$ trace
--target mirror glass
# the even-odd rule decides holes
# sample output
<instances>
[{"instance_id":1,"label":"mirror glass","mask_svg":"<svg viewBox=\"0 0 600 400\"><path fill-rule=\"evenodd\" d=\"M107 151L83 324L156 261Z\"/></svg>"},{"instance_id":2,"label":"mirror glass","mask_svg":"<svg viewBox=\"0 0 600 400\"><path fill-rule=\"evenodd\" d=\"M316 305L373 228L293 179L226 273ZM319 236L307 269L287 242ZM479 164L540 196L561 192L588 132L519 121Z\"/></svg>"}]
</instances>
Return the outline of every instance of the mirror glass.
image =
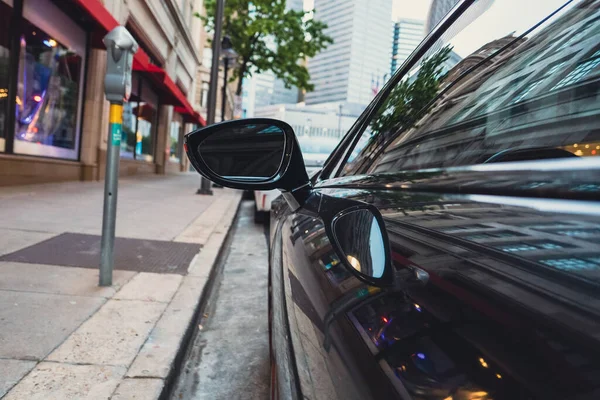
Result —
<instances>
[{"instance_id":1,"label":"mirror glass","mask_svg":"<svg viewBox=\"0 0 600 400\"><path fill-rule=\"evenodd\" d=\"M344 214L336 219L333 228L338 243L346 259L353 268L362 274L374 278L381 278L384 273L386 253L384 241L380 225L378 221L370 211L365 209L361 209Z\"/></svg>"},{"instance_id":2,"label":"mirror glass","mask_svg":"<svg viewBox=\"0 0 600 400\"><path fill-rule=\"evenodd\" d=\"M214 173L226 179L248 181L264 181L268 180L276 175L284 158L285 142L285 134L281 127L271 124L263 124L249 123L232 126L228 124L223 125L222 130L218 130L201 142L198 147L198 152L202 159Z\"/></svg>"}]
</instances>

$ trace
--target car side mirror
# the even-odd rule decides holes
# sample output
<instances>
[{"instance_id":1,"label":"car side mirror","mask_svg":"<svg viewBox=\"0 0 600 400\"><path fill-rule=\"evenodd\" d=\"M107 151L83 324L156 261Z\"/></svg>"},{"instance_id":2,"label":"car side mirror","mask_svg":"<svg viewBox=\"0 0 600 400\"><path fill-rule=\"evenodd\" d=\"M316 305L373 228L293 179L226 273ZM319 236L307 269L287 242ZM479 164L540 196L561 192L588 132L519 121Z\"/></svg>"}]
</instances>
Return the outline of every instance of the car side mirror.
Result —
<instances>
[{"instance_id":1,"label":"car side mirror","mask_svg":"<svg viewBox=\"0 0 600 400\"><path fill-rule=\"evenodd\" d=\"M331 196L319 193L311 197L305 206L306 209L315 212L322 219L326 233L343 266L360 280L370 285L380 287L394 287L394 272L391 259L390 246L383 218L377 208L369 204L346 198Z\"/></svg>"},{"instance_id":2,"label":"car side mirror","mask_svg":"<svg viewBox=\"0 0 600 400\"><path fill-rule=\"evenodd\" d=\"M300 149L292 128L286 123L278 120L262 118L251 118L224 122L194 131L184 136L184 148L192 164L198 172L208 179L222 186L247 190L264 190L279 189L284 192L293 192L310 184Z\"/></svg>"}]
</instances>

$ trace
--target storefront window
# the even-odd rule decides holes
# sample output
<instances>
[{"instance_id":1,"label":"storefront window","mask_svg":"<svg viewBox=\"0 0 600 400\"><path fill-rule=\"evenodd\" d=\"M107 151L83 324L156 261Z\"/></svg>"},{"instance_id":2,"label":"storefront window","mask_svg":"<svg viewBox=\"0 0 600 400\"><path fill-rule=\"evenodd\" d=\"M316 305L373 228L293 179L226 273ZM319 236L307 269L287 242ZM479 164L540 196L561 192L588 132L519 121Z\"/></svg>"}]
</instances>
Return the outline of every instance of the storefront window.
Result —
<instances>
[{"instance_id":1,"label":"storefront window","mask_svg":"<svg viewBox=\"0 0 600 400\"><path fill-rule=\"evenodd\" d=\"M137 103L132 97L128 100L130 101L123 104L123 120L122 129L121 148L120 152L122 158L133 159L134 157L134 150L136 142L137 118L134 113L134 109L137 109Z\"/></svg>"},{"instance_id":2,"label":"storefront window","mask_svg":"<svg viewBox=\"0 0 600 400\"><path fill-rule=\"evenodd\" d=\"M140 159L148 161L152 161L153 157L153 130L156 124L155 124L157 113L156 109L151 104L144 102L139 102L136 112L138 119L138 129L136 135L136 159Z\"/></svg>"},{"instance_id":3,"label":"storefront window","mask_svg":"<svg viewBox=\"0 0 600 400\"><path fill-rule=\"evenodd\" d=\"M148 161L153 161L154 153L154 132L157 127L157 108L158 98L149 83L138 75L134 73L132 77L132 91L128 102L124 103L123 108L123 127L121 143L121 158L134 159Z\"/></svg>"},{"instance_id":4,"label":"storefront window","mask_svg":"<svg viewBox=\"0 0 600 400\"><path fill-rule=\"evenodd\" d=\"M0 26L2 27L0 30L0 152L4 152L5 148L7 132L8 98L10 47L9 30L12 11L11 7L1 1L0 2Z\"/></svg>"},{"instance_id":5,"label":"storefront window","mask_svg":"<svg viewBox=\"0 0 600 400\"><path fill-rule=\"evenodd\" d=\"M182 125L180 121L176 119L179 115L175 115L174 119L171 123L170 128L170 160L175 162L179 162L181 157L181 145L180 147L181 142L180 137L181 137Z\"/></svg>"},{"instance_id":6,"label":"storefront window","mask_svg":"<svg viewBox=\"0 0 600 400\"><path fill-rule=\"evenodd\" d=\"M16 116L14 136L15 140L14 153L39 155L52 157L76 159L78 144L78 112L80 85L83 61L81 56L45 32L24 19L22 35L20 39L19 64L16 99Z\"/></svg>"}]
</instances>

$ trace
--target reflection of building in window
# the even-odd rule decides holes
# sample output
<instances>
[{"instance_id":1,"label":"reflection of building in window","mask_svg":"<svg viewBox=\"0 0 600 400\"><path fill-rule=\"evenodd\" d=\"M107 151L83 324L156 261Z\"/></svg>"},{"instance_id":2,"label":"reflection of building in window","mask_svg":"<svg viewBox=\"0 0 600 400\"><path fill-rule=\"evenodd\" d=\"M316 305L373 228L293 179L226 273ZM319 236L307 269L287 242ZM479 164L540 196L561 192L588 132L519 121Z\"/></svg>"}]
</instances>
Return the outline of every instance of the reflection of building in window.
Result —
<instances>
[{"instance_id":1,"label":"reflection of building in window","mask_svg":"<svg viewBox=\"0 0 600 400\"><path fill-rule=\"evenodd\" d=\"M548 79L556 78L554 74L558 72L566 63L566 61L560 61L555 63L543 73L538 77L516 92L510 103L511 104L517 103L525 98L539 86L543 83Z\"/></svg>"},{"instance_id":2,"label":"reflection of building in window","mask_svg":"<svg viewBox=\"0 0 600 400\"><path fill-rule=\"evenodd\" d=\"M598 96L596 81L600 76L600 53L595 40L580 40L558 51L544 51L555 46L556 40L574 29L573 25L589 23L588 34L600 26L599 10L583 3L568 11L558 19L522 40L509 36L496 43L482 46L498 50L509 44L507 49L489 59L481 56L476 52L468 56L449 72L442 87L447 89L413 129L386 134L394 136L387 148L379 156L367 158L360 166L362 155L357 156L360 172L345 167L344 171L356 173L376 173L416 169L448 167L500 161L512 157L512 161L531 160L547 158L600 155L600 137L597 130L591 128L592 115L600 116L600 108L594 99ZM563 91L576 90L574 84L586 80L587 90L579 90L571 96L556 93L559 88ZM531 54L544 55L534 66L525 64ZM540 152L515 151L540 148Z\"/></svg>"},{"instance_id":3,"label":"reflection of building in window","mask_svg":"<svg viewBox=\"0 0 600 400\"><path fill-rule=\"evenodd\" d=\"M573 257L571 258L565 258L553 259L541 260L540 262L554 268L560 269L560 270L576 272L579 271L600 271L600 257L596 257L588 259L584 259Z\"/></svg>"},{"instance_id":4,"label":"reflection of building in window","mask_svg":"<svg viewBox=\"0 0 600 400\"><path fill-rule=\"evenodd\" d=\"M580 62L573 71L572 71L555 85L552 89L556 89L572 84L579 82L598 66L600 65L600 49L594 53L588 58Z\"/></svg>"}]
</instances>

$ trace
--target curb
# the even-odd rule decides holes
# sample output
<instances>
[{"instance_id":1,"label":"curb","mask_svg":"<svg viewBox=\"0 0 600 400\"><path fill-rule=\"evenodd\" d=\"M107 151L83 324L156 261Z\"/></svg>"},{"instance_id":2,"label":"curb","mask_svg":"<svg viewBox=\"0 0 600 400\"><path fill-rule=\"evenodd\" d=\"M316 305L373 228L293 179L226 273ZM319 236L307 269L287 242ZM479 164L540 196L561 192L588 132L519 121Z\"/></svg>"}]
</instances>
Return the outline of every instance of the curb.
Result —
<instances>
[{"instance_id":1,"label":"curb","mask_svg":"<svg viewBox=\"0 0 600 400\"><path fill-rule=\"evenodd\" d=\"M164 385L157 400L167 400L171 398L175 388L176 378L179 376L184 364L186 357L191 349L192 341L196 327L201 319L202 313L206 306L214 285L215 280L220 268L223 264L232 240L233 234L236 229L235 224L238 218L241 204L243 199L240 197L229 228L220 246L216 257L212 265L207 279L202 289L200 297L192 317L181 339L181 344L171 364L170 370L164 381Z\"/></svg>"}]
</instances>

